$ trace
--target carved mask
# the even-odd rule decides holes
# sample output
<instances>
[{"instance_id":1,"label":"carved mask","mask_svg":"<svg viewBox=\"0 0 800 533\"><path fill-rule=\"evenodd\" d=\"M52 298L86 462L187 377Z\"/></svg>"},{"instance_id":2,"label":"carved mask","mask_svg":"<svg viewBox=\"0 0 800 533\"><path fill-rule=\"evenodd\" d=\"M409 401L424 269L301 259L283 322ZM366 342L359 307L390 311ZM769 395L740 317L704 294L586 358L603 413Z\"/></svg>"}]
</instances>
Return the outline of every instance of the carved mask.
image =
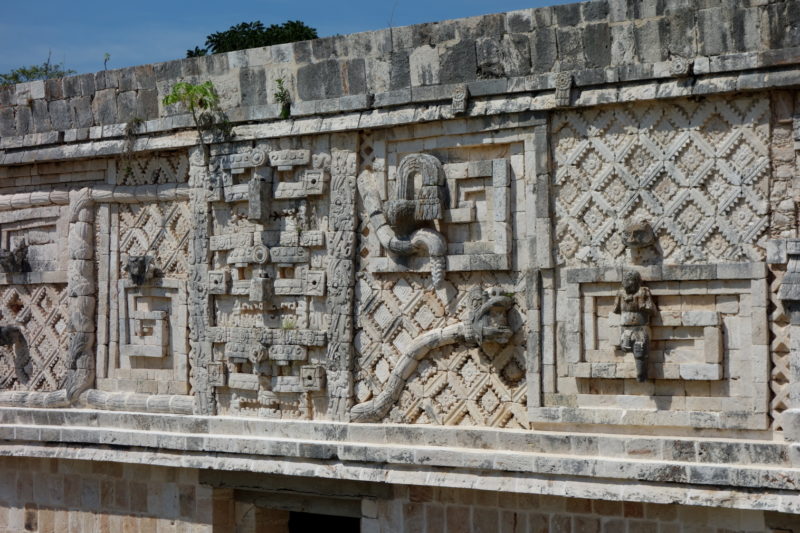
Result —
<instances>
[{"instance_id":1,"label":"carved mask","mask_svg":"<svg viewBox=\"0 0 800 533\"><path fill-rule=\"evenodd\" d=\"M126 266L124 268L128 273L134 284L139 285L143 284L145 281L153 277L153 258L145 255L146 256L129 256Z\"/></svg>"}]
</instances>

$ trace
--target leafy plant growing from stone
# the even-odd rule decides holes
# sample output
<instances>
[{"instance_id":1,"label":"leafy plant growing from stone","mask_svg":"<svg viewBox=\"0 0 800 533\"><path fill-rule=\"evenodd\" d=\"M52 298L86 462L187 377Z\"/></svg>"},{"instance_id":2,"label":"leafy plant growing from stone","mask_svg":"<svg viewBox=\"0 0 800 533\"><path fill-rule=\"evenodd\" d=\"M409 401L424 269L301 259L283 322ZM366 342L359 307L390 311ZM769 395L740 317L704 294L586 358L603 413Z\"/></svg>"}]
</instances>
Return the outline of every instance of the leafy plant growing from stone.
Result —
<instances>
[{"instance_id":1,"label":"leafy plant growing from stone","mask_svg":"<svg viewBox=\"0 0 800 533\"><path fill-rule=\"evenodd\" d=\"M288 119L290 115L290 109L291 99L289 91L285 86L282 78L275 79L277 89L274 95L275 101L281 105L280 119Z\"/></svg>"},{"instance_id":2,"label":"leafy plant growing from stone","mask_svg":"<svg viewBox=\"0 0 800 533\"><path fill-rule=\"evenodd\" d=\"M231 137L231 125L219 107L219 96L211 80L198 84L193 84L186 82L178 82L172 88L171 92L164 97L163 104L167 106L182 104L191 114L207 161L209 157L209 149L203 136L204 132L214 129L218 130L226 140Z\"/></svg>"}]
</instances>

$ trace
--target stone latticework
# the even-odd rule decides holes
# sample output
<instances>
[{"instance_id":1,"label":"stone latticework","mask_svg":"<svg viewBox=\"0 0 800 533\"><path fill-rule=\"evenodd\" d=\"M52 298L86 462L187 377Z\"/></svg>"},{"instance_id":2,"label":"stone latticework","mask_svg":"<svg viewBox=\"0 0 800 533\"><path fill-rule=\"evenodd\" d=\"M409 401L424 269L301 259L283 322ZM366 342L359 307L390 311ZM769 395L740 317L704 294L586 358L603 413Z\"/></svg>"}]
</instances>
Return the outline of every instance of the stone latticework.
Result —
<instances>
[{"instance_id":1,"label":"stone latticework","mask_svg":"<svg viewBox=\"0 0 800 533\"><path fill-rule=\"evenodd\" d=\"M0 319L4 323L19 324L27 341L31 360L19 371L16 364L13 347L0 347L0 382L4 390L56 391L63 386L68 370L63 355L67 348L69 340L68 327L67 291L66 284L42 284L33 286L19 285L7 285L0 288Z\"/></svg>"},{"instance_id":2,"label":"stone latticework","mask_svg":"<svg viewBox=\"0 0 800 533\"><path fill-rule=\"evenodd\" d=\"M620 233L625 220L639 219L651 221L666 263L701 263L725 261L755 261L763 259L763 247L759 242L766 232L769 216L769 198L767 194L770 172L770 102L768 98L741 96L736 98L709 98L699 102L683 100L667 104L601 107L590 111L575 111L556 115L553 122L553 145L556 168L554 182L557 248L558 261L568 265L623 262L625 249Z\"/></svg>"},{"instance_id":3,"label":"stone latticework","mask_svg":"<svg viewBox=\"0 0 800 533\"><path fill-rule=\"evenodd\" d=\"M171 183L184 183L188 181L189 162L186 153L173 153L155 154L149 157L130 157L121 159L117 163L118 181L120 185L134 186L139 185L153 185Z\"/></svg>"},{"instance_id":4,"label":"stone latticework","mask_svg":"<svg viewBox=\"0 0 800 533\"><path fill-rule=\"evenodd\" d=\"M188 271L188 249L190 237L190 216L188 202L172 202L167 203L133 204L119 204L117 210L119 233L120 253L130 256L152 255L155 259L155 263L166 277L186 279Z\"/></svg>"}]
</instances>

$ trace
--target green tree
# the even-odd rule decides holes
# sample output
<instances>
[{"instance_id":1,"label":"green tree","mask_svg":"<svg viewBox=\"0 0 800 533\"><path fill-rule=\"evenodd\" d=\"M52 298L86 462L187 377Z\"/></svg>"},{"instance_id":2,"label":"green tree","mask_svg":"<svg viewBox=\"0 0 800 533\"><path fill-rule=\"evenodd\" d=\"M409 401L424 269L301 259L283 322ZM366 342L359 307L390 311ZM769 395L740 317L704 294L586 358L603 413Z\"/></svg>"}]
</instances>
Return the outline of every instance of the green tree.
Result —
<instances>
[{"instance_id":1,"label":"green tree","mask_svg":"<svg viewBox=\"0 0 800 533\"><path fill-rule=\"evenodd\" d=\"M202 49L197 46L192 50L192 49L187 50L186 55L187 58L199 57L207 55L207 50L203 48L204 49Z\"/></svg>"},{"instance_id":2,"label":"green tree","mask_svg":"<svg viewBox=\"0 0 800 533\"><path fill-rule=\"evenodd\" d=\"M63 62L59 63L52 63L51 58L49 53L47 60L40 65L36 65L24 66L14 69L7 73L0 73L0 85L14 84L32 81L65 77L76 73L74 70L66 69Z\"/></svg>"},{"instance_id":3,"label":"green tree","mask_svg":"<svg viewBox=\"0 0 800 533\"><path fill-rule=\"evenodd\" d=\"M274 24L267 27L260 21L240 23L222 32L217 32L207 36L204 49L196 46L193 50L187 50L187 57L196 57L203 56L209 53L214 54L299 41L313 39L318 37L317 30L300 21L288 21L280 25Z\"/></svg>"},{"instance_id":4,"label":"green tree","mask_svg":"<svg viewBox=\"0 0 800 533\"><path fill-rule=\"evenodd\" d=\"M181 105L191 113L199 138L207 165L209 156L209 150L203 136L204 131L217 130L226 140L231 138L231 125L219 106L220 98L211 80L200 84L193 84L186 82L178 82L172 87L171 92L164 97L162 101L165 106Z\"/></svg>"}]
</instances>

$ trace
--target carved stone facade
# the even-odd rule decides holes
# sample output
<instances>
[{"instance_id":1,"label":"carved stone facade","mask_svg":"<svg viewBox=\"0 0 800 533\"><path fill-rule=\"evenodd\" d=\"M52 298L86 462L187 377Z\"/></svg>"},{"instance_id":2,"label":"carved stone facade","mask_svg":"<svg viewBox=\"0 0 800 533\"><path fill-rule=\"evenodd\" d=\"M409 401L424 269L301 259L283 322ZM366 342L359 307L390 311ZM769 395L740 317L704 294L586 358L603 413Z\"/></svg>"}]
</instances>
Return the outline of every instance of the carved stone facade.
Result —
<instances>
[{"instance_id":1,"label":"carved stone facade","mask_svg":"<svg viewBox=\"0 0 800 533\"><path fill-rule=\"evenodd\" d=\"M796 35L779 31L800 21L800 0L713 2L595 0L579 4L237 52L0 89L0 455L22 457L82 499L51 502L48 495L24 492L29 473L2 462L19 494L8 500L0 486L0 530L50 519L46 510L113 508L137 516L126 529L147 530L146 519L184 521L204 531L260 531L259 520L287 525L299 510L358 518L362 531L469 531L462 516L472 517L473 531L577 531L688 530L779 531L800 514L800 223L799 218L800 75ZM178 79L214 82L232 136L196 131L188 113L158 104ZM119 463L146 463L147 493L136 482L115 480ZM115 111L134 102L150 113L134 132ZM279 78L292 96L288 108L268 95ZM690 514L699 508L714 508L715 519ZM731 34L708 36L711 27Z\"/></svg>"},{"instance_id":2,"label":"carved stone facade","mask_svg":"<svg viewBox=\"0 0 800 533\"><path fill-rule=\"evenodd\" d=\"M620 234L625 221L637 219L651 222L666 263L708 263L764 260L763 241L769 221L770 127L771 108L769 96L739 96L734 98L707 98L700 101L681 100L665 103L614 106L555 114L553 125L553 145L556 169L554 177L557 251L558 262L570 265L623 262L625 247Z\"/></svg>"}]
</instances>

